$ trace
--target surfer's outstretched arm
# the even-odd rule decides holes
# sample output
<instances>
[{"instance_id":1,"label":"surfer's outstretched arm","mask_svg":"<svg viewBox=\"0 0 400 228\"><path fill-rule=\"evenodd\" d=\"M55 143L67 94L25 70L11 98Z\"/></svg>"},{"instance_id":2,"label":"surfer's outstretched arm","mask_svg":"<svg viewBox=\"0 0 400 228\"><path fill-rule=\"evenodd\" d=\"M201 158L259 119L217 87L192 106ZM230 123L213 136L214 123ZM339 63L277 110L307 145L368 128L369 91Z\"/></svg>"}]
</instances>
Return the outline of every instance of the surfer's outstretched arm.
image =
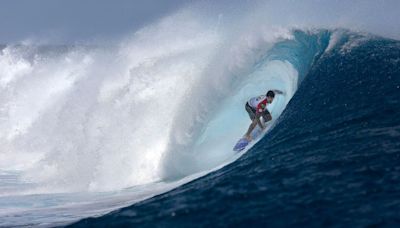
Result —
<instances>
[{"instance_id":1,"label":"surfer's outstretched arm","mask_svg":"<svg viewBox=\"0 0 400 228\"><path fill-rule=\"evenodd\" d=\"M274 90L273 89L274 93L282 95L280 94L284 94L285 93L279 90Z\"/></svg>"}]
</instances>

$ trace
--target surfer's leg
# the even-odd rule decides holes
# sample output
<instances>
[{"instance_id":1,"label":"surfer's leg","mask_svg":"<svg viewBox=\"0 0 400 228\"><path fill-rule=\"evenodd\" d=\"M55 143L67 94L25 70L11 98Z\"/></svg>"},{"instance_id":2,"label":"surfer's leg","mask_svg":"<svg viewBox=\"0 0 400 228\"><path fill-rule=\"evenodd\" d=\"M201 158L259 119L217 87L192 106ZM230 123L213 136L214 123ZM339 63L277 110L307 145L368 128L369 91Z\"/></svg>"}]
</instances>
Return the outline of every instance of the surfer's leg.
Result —
<instances>
[{"instance_id":1,"label":"surfer's leg","mask_svg":"<svg viewBox=\"0 0 400 228\"><path fill-rule=\"evenodd\" d=\"M271 115L267 109L266 108L262 114L262 118L263 117L265 123L271 120L272 120L272 116Z\"/></svg>"},{"instance_id":2,"label":"surfer's leg","mask_svg":"<svg viewBox=\"0 0 400 228\"><path fill-rule=\"evenodd\" d=\"M255 113L253 109L250 107L248 103L246 103L245 108L248 114L250 119L253 121L255 117Z\"/></svg>"}]
</instances>

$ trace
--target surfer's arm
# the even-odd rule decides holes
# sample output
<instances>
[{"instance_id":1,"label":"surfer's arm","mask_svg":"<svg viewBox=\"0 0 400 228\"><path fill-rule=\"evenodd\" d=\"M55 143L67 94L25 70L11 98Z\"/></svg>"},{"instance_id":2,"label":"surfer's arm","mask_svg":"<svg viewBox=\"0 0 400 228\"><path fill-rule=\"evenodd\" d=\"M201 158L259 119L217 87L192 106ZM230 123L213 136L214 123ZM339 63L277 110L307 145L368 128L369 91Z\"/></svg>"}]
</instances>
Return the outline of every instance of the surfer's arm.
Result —
<instances>
[{"instance_id":1,"label":"surfer's arm","mask_svg":"<svg viewBox=\"0 0 400 228\"><path fill-rule=\"evenodd\" d=\"M279 90L274 90L273 89L274 93L279 94L283 94L285 93Z\"/></svg>"}]
</instances>

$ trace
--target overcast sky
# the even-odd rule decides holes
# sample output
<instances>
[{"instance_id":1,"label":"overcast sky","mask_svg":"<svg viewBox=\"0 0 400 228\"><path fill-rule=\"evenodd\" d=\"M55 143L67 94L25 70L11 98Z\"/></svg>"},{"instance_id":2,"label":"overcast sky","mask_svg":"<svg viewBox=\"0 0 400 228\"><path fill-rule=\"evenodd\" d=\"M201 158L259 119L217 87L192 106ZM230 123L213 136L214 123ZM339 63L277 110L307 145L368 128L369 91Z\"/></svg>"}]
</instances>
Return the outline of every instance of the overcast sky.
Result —
<instances>
[{"instance_id":1,"label":"overcast sky","mask_svg":"<svg viewBox=\"0 0 400 228\"><path fill-rule=\"evenodd\" d=\"M94 37L101 37L105 38L113 35L135 30L146 23L150 23L160 17L180 8L186 4L195 0L0 0L0 43L19 42L29 38L46 39L46 35L51 39L63 41L71 41L82 40Z\"/></svg>"},{"instance_id":2,"label":"overcast sky","mask_svg":"<svg viewBox=\"0 0 400 228\"><path fill-rule=\"evenodd\" d=\"M188 5L192 6L195 1L197 5L196 10L203 10L204 19L223 13L225 21L231 26L235 24L231 19L241 21L240 13L252 15L257 11L267 17L259 19L258 23L263 23L267 21L274 24L287 26L299 24L329 26L341 26L354 28L398 39L400 38L400 0L0 0L0 43L17 43L29 40L42 43L87 43L111 40L133 32L142 27L174 12ZM263 2L262 7L254 7L254 2ZM229 19L225 16L229 14L234 15ZM209 14L210 9L215 12Z\"/></svg>"}]
</instances>

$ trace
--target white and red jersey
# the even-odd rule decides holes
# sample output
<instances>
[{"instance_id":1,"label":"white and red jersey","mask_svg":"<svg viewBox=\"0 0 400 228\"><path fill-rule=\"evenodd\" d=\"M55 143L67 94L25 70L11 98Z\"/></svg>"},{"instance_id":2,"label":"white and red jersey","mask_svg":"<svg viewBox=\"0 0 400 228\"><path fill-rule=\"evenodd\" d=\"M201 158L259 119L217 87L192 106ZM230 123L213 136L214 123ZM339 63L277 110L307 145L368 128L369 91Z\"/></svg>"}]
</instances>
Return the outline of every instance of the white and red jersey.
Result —
<instances>
[{"instance_id":1,"label":"white and red jersey","mask_svg":"<svg viewBox=\"0 0 400 228\"><path fill-rule=\"evenodd\" d=\"M249 106L256 110L257 113L262 113L266 109L267 103L268 105L267 99L265 95L259 95L261 96L251 98L248 102Z\"/></svg>"}]
</instances>

